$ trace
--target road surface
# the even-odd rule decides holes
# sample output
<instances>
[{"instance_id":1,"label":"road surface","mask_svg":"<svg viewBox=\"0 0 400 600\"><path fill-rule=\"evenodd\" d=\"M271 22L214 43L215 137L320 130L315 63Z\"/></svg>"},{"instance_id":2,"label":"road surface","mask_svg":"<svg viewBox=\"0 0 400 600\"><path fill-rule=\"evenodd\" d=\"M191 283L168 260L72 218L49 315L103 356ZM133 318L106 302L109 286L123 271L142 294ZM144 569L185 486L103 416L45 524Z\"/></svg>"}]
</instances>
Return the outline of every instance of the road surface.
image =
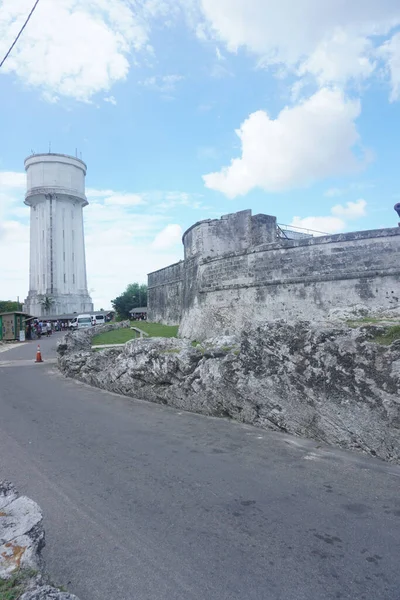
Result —
<instances>
[{"instance_id":1,"label":"road surface","mask_svg":"<svg viewBox=\"0 0 400 600\"><path fill-rule=\"evenodd\" d=\"M49 571L55 581L87 600L400 600L400 468L352 453L344 452L281 434L272 433L220 419L207 418L106 393L63 378L49 360L55 357L56 336L42 340L43 365L33 364L36 346L34 341L0 354L0 478L10 478L22 492L36 500L44 510L47 545L44 553Z\"/></svg>"}]
</instances>

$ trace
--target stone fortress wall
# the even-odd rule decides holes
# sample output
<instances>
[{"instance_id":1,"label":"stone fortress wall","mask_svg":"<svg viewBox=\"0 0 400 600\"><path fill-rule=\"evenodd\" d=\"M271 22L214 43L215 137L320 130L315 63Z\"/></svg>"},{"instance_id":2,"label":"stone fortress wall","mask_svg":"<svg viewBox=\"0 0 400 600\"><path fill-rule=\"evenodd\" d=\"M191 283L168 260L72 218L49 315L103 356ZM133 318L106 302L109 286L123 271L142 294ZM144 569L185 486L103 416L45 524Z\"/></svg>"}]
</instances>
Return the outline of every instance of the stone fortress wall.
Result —
<instances>
[{"instance_id":1,"label":"stone fortress wall","mask_svg":"<svg viewBox=\"0 0 400 600\"><path fill-rule=\"evenodd\" d=\"M264 215L252 215L250 209L216 219L198 222L186 231L183 237L184 261L149 274L148 318L152 321L180 324L179 336L200 340L220 334L230 334L255 325L279 319L322 321L341 311L363 309L368 312L387 311L400 307L400 228L381 229L301 239L286 239L279 236L275 217Z\"/></svg>"}]
</instances>

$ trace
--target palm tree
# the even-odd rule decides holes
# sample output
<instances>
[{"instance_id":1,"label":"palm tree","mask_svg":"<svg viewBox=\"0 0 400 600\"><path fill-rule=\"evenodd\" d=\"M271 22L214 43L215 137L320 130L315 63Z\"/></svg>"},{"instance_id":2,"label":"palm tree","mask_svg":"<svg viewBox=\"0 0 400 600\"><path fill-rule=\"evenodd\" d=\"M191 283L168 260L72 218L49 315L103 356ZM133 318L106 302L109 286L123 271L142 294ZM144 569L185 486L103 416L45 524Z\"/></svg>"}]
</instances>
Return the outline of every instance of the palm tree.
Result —
<instances>
[{"instance_id":1,"label":"palm tree","mask_svg":"<svg viewBox=\"0 0 400 600\"><path fill-rule=\"evenodd\" d=\"M51 308L54 303L54 299L50 296L46 296L48 295L41 297L40 303L44 310L46 314L48 314Z\"/></svg>"}]
</instances>

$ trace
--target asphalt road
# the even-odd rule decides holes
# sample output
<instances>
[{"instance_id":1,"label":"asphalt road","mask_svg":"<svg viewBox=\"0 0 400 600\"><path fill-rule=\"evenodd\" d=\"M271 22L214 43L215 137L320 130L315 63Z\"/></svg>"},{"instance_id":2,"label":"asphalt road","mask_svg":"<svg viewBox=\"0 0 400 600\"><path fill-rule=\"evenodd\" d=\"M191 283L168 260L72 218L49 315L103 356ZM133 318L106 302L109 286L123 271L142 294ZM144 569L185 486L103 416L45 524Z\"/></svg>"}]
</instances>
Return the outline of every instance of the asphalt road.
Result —
<instances>
[{"instance_id":1,"label":"asphalt road","mask_svg":"<svg viewBox=\"0 0 400 600\"><path fill-rule=\"evenodd\" d=\"M45 364L34 365L35 342L0 354L0 478L12 479L21 491L36 500L44 510L47 545L44 553L51 577L85 600L400 600L400 468L376 460L329 448L281 434L272 433L226 421L199 416L102 392L60 377L50 360L54 355L55 336L41 341Z\"/></svg>"}]
</instances>

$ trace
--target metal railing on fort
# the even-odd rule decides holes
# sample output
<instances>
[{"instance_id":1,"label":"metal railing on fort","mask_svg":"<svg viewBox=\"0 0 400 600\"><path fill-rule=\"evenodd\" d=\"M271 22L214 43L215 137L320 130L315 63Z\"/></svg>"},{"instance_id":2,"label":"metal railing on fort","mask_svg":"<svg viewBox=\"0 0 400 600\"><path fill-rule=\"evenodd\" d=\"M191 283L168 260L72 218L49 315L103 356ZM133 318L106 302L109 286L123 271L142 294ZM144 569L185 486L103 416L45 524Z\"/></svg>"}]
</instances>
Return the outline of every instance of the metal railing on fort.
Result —
<instances>
[{"instance_id":1,"label":"metal railing on fort","mask_svg":"<svg viewBox=\"0 0 400 600\"><path fill-rule=\"evenodd\" d=\"M295 226L282 224L277 224L277 238L280 239L296 240L299 239L308 239L313 237L330 235L328 233L309 229L299 227Z\"/></svg>"}]
</instances>

